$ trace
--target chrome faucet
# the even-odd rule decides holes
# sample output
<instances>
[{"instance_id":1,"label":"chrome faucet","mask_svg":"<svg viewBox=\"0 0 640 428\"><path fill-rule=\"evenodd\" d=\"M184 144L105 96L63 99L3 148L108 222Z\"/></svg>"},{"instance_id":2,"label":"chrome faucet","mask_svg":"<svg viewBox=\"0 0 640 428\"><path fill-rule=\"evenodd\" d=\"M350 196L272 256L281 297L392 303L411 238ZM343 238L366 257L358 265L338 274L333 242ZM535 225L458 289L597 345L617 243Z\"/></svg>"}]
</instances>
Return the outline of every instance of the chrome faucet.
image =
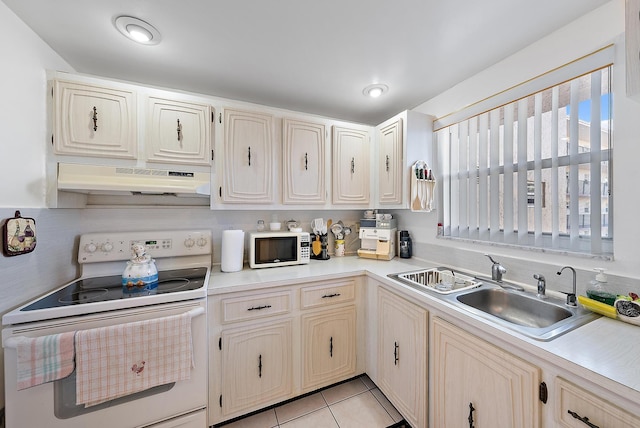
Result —
<instances>
[{"instance_id":1,"label":"chrome faucet","mask_svg":"<svg viewBox=\"0 0 640 428\"><path fill-rule=\"evenodd\" d=\"M566 305L575 307L576 305L577 307L576 298L576 272L574 268L570 266L564 266L562 269L557 272L557 275L561 275L562 273L565 269L569 269L572 271L573 277L572 289L572 293L566 293L567 295L566 301Z\"/></svg>"},{"instance_id":2,"label":"chrome faucet","mask_svg":"<svg viewBox=\"0 0 640 428\"><path fill-rule=\"evenodd\" d=\"M502 282L502 275L506 273L508 271L501 264L493 259L490 254L485 254L490 260L493 264L491 269L492 273L492 280L493 280L497 282Z\"/></svg>"},{"instance_id":3,"label":"chrome faucet","mask_svg":"<svg viewBox=\"0 0 640 428\"><path fill-rule=\"evenodd\" d=\"M538 281L537 284L537 297L541 299L546 299L547 297L545 293L546 291L546 281L544 276L539 274L534 274L533 277Z\"/></svg>"}]
</instances>

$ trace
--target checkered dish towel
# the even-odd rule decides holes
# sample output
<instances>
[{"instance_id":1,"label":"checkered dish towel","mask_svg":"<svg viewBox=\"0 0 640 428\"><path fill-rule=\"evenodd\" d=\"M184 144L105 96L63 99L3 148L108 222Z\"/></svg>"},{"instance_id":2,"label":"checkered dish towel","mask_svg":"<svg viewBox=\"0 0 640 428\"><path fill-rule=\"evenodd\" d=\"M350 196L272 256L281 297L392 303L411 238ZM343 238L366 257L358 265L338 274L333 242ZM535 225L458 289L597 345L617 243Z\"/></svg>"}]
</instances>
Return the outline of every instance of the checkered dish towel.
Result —
<instances>
[{"instance_id":1,"label":"checkered dish towel","mask_svg":"<svg viewBox=\"0 0 640 428\"><path fill-rule=\"evenodd\" d=\"M66 333L49 335L35 338L19 337L16 344L17 354L17 389L20 390L66 377L74 371L74 339L75 331Z\"/></svg>"},{"instance_id":2,"label":"checkered dish towel","mask_svg":"<svg viewBox=\"0 0 640 428\"><path fill-rule=\"evenodd\" d=\"M191 329L191 313L184 314L100 328L78 331L76 335L76 403L87 407L161 385L189 379L193 365Z\"/></svg>"}]
</instances>

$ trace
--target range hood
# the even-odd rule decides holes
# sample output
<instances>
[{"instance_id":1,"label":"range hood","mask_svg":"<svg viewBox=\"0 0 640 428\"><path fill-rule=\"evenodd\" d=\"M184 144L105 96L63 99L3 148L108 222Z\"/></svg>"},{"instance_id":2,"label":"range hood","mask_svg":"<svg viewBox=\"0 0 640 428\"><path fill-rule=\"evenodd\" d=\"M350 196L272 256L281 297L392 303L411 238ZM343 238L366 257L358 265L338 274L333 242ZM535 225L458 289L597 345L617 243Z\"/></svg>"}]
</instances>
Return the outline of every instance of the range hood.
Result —
<instances>
[{"instance_id":1,"label":"range hood","mask_svg":"<svg viewBox=\"0 0 640 428\"><path fill-rule=\"evenodd\" d=\"M107 166L76 164L59 163L57 174L57 188L64 191L82 193L92 195L154 195L184 197L210 197L210 173L198 172L193 172L184 167L173 170L115 166Z\"/></svg>"}]
</instances>

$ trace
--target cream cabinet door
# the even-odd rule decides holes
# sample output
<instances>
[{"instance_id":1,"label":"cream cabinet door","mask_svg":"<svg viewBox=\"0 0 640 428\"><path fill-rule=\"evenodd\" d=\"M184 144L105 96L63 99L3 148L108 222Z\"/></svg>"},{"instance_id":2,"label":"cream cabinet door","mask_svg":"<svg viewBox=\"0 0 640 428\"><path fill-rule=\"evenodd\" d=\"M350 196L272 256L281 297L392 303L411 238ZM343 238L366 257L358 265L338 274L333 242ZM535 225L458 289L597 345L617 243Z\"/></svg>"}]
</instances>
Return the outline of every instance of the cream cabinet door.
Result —
<instances>
[{"instance_id":1,"label":"cream cabinet door","mask_svg":"<svg viewBox=\"0 0 640 428\"><path fill-rule=\"evenodd\" d=\"M236 416L290 398L293 392L292 375L292 320L267 324L260 324L253 326L224 331L221 339L222 353L222 397L220 398L223 416Z\"/></svg>"},{"instance_id":2,"label":"cream cabinet door","mask_svg":"<svg viewBox=\"0 0 640 428\"><path fill-rule=\"evenodd\" d=\"M540 426L540 407L538 397L538 391L540 379L540 369L438 318L434 318L432 327L433 365L433 396L435 425L442 428L457 428L465 426L500 428L531 428Z\"/></svg>"},{"instance_id":3,"label":"cream cabinet door","mask_svg":"<svg viewBox=\"0 0 640 428\"><path fill-rule=\"evenodd\" d=\"M411 426L417 428L425 428L427 423L427 311L379 287L378 302L378 380L377 384L380 389L404 417Z\"/></svg>"},{"instance_id":4,"label":"cream cabinet door","mask_svg":"<svg viewBox=\"0 0 640 428\"><path fill-rule=\"evenodd\" d=\"M53 83L54 106L53 111L54 143L54 153L64 155L135 159L137 156L136 93L132 90L114 87L64 81L56 79Z\"/></svg>"},{"instance_id":5,"label":"cream cabinet door","mask_svg":"<svg viewBox=\"0 0 640 428\"><path fill-rule=\"evenodd\" d=\"M583 428L591 426L596 426L602 428L640 428L640 417L633 415L587 391L561 378L555 378L555 419L559 427L574 428Z\"/></svg>"},{"instance_id":6,"label":"cream cabinet door","mask_svg":"<svg viewBox=\"0 0 640 428\"><path fill-rule=\"evenodd\" d=\"M272 138L273 126L273 116L269 114L226 108L224 112L223 171L223 182L220 195L224 203L263 203L267 204L273 202L273 156L274 150Z\"/></svg>"},{"instance_id":7,"label":"cream cabinet door","mask_svg":"<svg viewBox=\"0 0 640 428\"><path fill-rule=\"evenodd\" d=\"M398 204L402 204L403 160L403 130L402 119L398 118L397 120L379 129L378 134L379 147L378 154L378 203L381 205Z\"/></svg>"},{"instance_id":8,"label":"cream cabinet door","mask_svg":"<svg viewBox=\"0 0 640 428\"><path fill-rule=\"evenodd\" d=\"M283 204L324 204L326 200L326 177L325 168L326 134L325 125L319 123L283 118Z\"/></svg>"},{"instance_id":9,"label":"cream cabinet door","mask_svg":"<svg viewBox=\"0 0 640 428\"><path fill-rule=\"evenodd\" d=\"M355 375L356 365L356 310L354 305L346 308L335 310L328 310L302 316L302 334L303 370L302 387L304 393L339 381Z\"/></svg>"},{"instance_id":10,"label":"cream cabinet door","mask_svg":"<svg viewBox=\"0 0 640 428\"><path fill-rule=\"evenodd\" d=\"M370 200L370 171L369 167L370 161L370 134L364 130L335 126L333 126L333 170L332 174L333 186L333 204L368 205Z\"/></svg>"},{"instance_id":11,"label":"cream cabinet door","mask_svg":"<svg viewBox=\"0 0 640 428\"><path fill-rule=\"evenodd\" d=\"M150 96L147 100L147 131L145 144L147 152L147 161L154 162L200 165L210 165L211 159L211 135L212 113L209 105L178 101L159 97Z\"/></svg>"}]
</instances>

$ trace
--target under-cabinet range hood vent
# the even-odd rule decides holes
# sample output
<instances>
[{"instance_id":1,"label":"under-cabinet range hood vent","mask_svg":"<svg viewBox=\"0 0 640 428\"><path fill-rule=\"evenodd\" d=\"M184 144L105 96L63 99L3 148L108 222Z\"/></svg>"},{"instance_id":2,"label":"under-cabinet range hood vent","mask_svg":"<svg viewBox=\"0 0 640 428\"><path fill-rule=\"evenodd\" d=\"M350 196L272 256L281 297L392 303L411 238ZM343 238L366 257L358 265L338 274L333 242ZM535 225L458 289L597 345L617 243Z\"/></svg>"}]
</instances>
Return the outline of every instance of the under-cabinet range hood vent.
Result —
<instances>
[{"instance_id":1,"label":"under-cabinet range hood vent","mask_svg":"<svg viewBox=\"0 0 640 428\"><path fill-rule=\"evenodd\" d=\"M190 197L210 197L210 174L202 172L194 172L183 169L169 170L129 167L87 165L58 163L57 190L81 193L92 195L108 195L123 196L140 195Z\"/></svg>"}]
</instances>

